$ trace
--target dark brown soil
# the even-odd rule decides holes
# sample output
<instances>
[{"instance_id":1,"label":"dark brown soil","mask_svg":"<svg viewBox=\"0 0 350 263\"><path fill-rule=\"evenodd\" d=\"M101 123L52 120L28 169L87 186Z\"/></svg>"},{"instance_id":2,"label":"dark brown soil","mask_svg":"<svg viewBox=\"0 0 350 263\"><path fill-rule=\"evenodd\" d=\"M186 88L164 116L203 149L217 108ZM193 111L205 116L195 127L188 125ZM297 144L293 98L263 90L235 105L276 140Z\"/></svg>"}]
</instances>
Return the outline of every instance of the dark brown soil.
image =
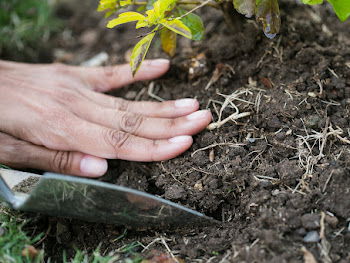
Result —
<instances>
[{"instance_id":1,"label":"dark brown soil","mask_svg":"<svg viewBox=\"0 0 350 263\"><path fill-rule=\"evenodd\" d=\"M228 122L220 128L211 131L207 130L194 137L194 144L190 150L178 158L160 163L138 163L122 161L110 161L110 169L103 180L152 193L196 210L224 222L220 227L197 228L158 232L148 231L141 232L129 230L123 235L124 229L119 227L42 217L36 219L43 229L53 225L44 245L49 257L56 258L65 249L75 247L91 250L101 243L101 251L110 252L134 241L147 245L157 238L163 237L172 251L187 262L304 262L302 247L313 254L318 262L350 262L350 146L349 142L350 134L350 22L340 23L327 7L311 8L289 3L282 3L282 33L273 41L266 39L253 21L246 22L240 34L230 34L219 12L204 9L206 23L208 30L205 41L195 43L182 40L170 71L166 76L154 82L157 95L165 99L173 99L185 97L197 97L203 108L211 108L216 122L221 105L212 101L224 102L225 98L218 93L228 95L242 93L233 102L240 112L251 112L250 116ZM87 15L86 10L68 18L73 33L71 39L60 38L59 46L69 54L59 60L78 63L102 51L110 54L109 63L123 62L125 54L135 41L133 33L123 27L114 31L104 29L98 15ZM139 83L112 94L133 99L152 100L147 94L147 83ZM218 64L234 69L224 71L222 77L207 90L204 89ZM228 105L223 111L222 120L236 111ZM155 47L149 57L165 56ZM167 251L160 241L150 247Z\"/></svg>"}]
</instances>

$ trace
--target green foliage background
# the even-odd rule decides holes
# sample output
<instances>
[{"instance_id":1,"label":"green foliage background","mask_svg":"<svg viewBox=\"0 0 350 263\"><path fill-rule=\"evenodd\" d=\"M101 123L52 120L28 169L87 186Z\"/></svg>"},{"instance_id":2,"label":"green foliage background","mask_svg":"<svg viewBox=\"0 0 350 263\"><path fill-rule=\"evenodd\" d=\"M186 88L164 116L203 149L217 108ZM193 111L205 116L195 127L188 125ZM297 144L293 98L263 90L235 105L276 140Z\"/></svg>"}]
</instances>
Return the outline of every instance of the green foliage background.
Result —
<instances>
[{"instance_id":1,"label":"green foliage background","mask_svg":"<svg viewBox=\"0 0 350 263\"><path fill-rule=\"evenodd\" d=\"M0 0L0 58L9 58L17 60L29 60L36 61L41 53L42 53L46 43L52 33L58 30L60 26L59 22L53 15L53 7L49 4L48 0Z\"/></svg>"}]
</instances>

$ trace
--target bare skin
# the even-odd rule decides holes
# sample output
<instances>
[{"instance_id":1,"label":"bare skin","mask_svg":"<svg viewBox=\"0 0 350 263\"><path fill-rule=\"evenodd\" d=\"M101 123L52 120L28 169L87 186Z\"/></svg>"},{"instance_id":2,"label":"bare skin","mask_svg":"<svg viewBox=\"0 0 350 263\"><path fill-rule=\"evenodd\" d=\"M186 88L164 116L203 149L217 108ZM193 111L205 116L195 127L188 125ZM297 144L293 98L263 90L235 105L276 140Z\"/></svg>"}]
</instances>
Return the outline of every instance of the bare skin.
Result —
<instances>
[{"instance_id":1,"label":"bare skin","mask_svg":"<svg viewBox=\"0 0 350 263\"><path fill-rule=\"evenodd\" d=\"M208 125L212 117L209 111L199 109L199 103L193 99L185 99L162 102L133 102L103 94L103 92L122 87L135 81L154 79L164 74L169 69L169 60L149 60L145 62L133 79L128 65L88 68L54 64L46 65L42 64L32 65L12 62L0 61L0 163L16 168L34 168L79 176L96 177L103 175L107 169L107 159L121 159L133 161L158 161L170 159L186 151L192 144L192 135L198 133Z\"/></svg>"}]
</instances>

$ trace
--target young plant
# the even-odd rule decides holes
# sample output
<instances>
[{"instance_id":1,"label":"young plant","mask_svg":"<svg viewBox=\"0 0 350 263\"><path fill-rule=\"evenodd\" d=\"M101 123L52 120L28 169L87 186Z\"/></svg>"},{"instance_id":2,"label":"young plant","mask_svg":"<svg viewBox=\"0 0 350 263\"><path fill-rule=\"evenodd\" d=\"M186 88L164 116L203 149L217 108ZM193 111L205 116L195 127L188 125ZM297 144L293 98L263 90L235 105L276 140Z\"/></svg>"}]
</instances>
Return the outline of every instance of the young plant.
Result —
<instances>
[{"instance_id":1,"label":"young plant","mask_svg":"<svg viewBox=\"0 0 350 263\"><path fill-rule=\"evenodd\" d=\"M279 31L280 27L280 16L278 0L207 0L203 1L197 0L99 0L98 11L106 11L106 18L125 8L137 11L126 11L119 14L117 18L110 20L107 25L108 28L113 28L119 25L130 22L136 22L136 29L143 28L148 28L149 32L136 44L132 52L130 63L133 75L136 73L145 57L155 35L159 33L162 48L168 55L172 56L176 53L177 34L193 40L201 40L204 35L204 26L200 17L192 12L206 5L220 8L226 13L231 5L237 12L244 15L249 18L255 16L256 20L261 24L264 34L270 39L274 38ZM332 5L335 12L341 21L345 21L350 15L350 0L326 0ZM302 0L303 3L308 5L321 4L324 0Z\"/></svg>"}]
</instances>

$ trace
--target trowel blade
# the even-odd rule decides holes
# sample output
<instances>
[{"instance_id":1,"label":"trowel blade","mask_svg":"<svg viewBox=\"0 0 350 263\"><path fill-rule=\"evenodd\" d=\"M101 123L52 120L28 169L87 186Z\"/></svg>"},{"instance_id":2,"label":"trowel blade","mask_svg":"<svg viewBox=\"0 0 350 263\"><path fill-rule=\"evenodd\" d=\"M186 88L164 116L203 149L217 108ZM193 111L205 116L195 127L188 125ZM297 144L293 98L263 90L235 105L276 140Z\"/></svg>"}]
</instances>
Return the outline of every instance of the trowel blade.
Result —
<instances>
[{"instance_id":1,"label":"trowel blade","mask_svg":"<svg viewBox=\"0 0 350 263\"><path fill-rule=\"evenodd\" d=\"M37 212L53 216L77 218L83 220L93 222L100 222L127 226L135 228L165 228L200 225L208 225L218 222L200 213L169 201L149 194L125 187L102 182L94 180L51 173L45 173L31 192L26 199L14 208L22 211Z\"/></svg>"}]
</instances>

